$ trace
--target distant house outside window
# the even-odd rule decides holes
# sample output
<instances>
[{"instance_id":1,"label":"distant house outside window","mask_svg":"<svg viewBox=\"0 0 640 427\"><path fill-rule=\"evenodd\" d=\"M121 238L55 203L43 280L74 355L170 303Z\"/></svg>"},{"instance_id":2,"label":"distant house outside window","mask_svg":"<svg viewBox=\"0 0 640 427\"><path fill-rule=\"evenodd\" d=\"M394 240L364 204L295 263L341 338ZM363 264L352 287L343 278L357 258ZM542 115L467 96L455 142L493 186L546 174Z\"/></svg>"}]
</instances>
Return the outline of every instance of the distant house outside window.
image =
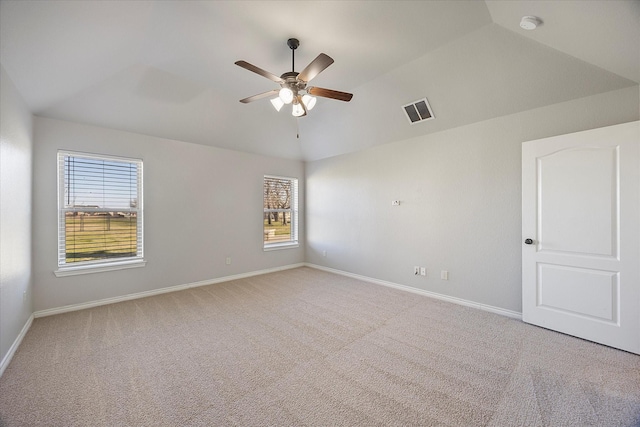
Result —
<instances>
[{"instance_id":1,"label":"distant house outside window","mask_svg":"<svg viewBox=\"0 0 640 427\"><path fill-rule=\"evenodd\" d=\"M298 247L298 179L292 178L273 176L264 176L263 191L263 245L265 250L293 247Z\"/></svg>"},{"instance_id":2,"label":"distant house outside window","mask_svg":"<svg viewBox=\"0 0 640 427\"><path fill-rule=\"evenodd\" d=\"M75 274L144 265L143 252L143 183L142 160L90 154L58 151L58 270L55 275Z\"/></svg>"}]
</instances>

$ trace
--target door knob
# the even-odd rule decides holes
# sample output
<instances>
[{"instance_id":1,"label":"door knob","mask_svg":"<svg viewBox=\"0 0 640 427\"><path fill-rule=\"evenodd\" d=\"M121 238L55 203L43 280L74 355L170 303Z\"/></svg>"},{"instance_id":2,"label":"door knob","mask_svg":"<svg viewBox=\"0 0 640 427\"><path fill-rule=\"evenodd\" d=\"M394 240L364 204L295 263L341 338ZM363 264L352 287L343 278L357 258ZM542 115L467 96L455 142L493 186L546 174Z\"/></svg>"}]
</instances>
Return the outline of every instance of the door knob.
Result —
<instances>
[{"instance_id":1,"label":"door knob","mask_svg":"<svg viewBox=\"0 0 640 427\"><path fill-rule=\"evenodd\" d=\"M524 243L528 245L531 245L535 242L532 239L528 238L526 239L525 239Z\"/></svg>"}]
</instances>

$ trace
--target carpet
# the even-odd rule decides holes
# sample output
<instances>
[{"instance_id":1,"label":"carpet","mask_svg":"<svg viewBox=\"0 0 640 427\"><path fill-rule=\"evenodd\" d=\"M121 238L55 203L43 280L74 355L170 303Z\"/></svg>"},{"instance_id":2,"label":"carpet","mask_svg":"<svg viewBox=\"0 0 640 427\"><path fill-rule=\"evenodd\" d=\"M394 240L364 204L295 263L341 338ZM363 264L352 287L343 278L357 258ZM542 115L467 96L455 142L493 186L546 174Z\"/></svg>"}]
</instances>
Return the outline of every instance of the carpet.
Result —
<instances>
[{"instance_id":1,"label":"carpet","mask_svg":"<svg viewBox=\"0 0 640 427\"><path fill-rule=\"evenodd\" d=\"M0 426L457 426L640 426L640 356L522 323L517 320L305 267L68 313L36 319L0 380Z\"/></svg>"}]
</instances>

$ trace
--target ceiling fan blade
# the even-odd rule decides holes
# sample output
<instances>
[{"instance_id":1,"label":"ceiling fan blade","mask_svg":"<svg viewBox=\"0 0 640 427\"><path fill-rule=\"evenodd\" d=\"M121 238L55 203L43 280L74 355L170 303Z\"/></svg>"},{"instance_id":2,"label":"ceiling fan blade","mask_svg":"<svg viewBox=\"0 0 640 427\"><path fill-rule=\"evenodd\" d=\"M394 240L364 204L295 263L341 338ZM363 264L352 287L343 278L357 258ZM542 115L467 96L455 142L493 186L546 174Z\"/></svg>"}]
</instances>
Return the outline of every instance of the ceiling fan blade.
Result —
<instances>
[{"instance_id":1,"label":"ceiling fan blade","mask_svg":"<svg viewBox=\"0 0 640 427\"><path fill-rule=\"evenodd\" d=\"M308 82L316 76L334 62L332 58L325 54L321 53L298 75L298 79L303 81Z\"/></svg>"},{"instance_id":2,"label":"ceiling fan blade","mask_svg":"<svg viewBox=\"0 0 640 427\"><path fill-rule=\"evenodd\" d=\"M252 102L256 100L264 98L269 96L276 95L279 93L279 89L275 89L270 91L259 94L249 97L240 100L241 103L247 103Z\"/></svg>"},{"instance_id":3,"label":"ceiling fan blade","mask_svg":"<svg viewBox=\"0 0 640 427\"><path fill-rule=\"evenodd\" d=\"M307 92L312 95L322 97L334 99L343 101L348 102L353 98L353 94L349 93L332 90L323 88L315 87L307 87Z\"/></svg>"},{"instance_id":4,"label":"ceiling fan blade","mask_svg":"<svg viewBox=\"0 0 640 427\"><path fill-rule=\"evenodd\" d=\"M283 80L279 77L271 73L249 63L245 61L240 60L235 62L235 64L241 67L258 74L271 80L277 83L283 83Z\"/></svg>"}]
</instances>

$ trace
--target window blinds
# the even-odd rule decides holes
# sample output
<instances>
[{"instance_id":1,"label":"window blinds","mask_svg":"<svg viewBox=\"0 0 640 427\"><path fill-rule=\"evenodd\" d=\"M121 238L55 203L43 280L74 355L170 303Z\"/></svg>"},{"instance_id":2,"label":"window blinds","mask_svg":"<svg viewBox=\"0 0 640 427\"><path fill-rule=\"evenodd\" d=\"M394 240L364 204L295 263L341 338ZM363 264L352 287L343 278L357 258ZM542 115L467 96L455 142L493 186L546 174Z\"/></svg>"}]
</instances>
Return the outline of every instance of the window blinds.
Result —
<instances>
[{"instance_id":1,"label":"window blinds","mask_svg":"<svg viewBox=\"0 0 640 427\"><path fill-rule=\"evenodd\" d=\"M80 263L104 263L115 259L142 258L143 254L142 205L142 160L126 159L66 152L58 152L59 196L58 262L59 266Z\"/></svg>"}]
</instances>

